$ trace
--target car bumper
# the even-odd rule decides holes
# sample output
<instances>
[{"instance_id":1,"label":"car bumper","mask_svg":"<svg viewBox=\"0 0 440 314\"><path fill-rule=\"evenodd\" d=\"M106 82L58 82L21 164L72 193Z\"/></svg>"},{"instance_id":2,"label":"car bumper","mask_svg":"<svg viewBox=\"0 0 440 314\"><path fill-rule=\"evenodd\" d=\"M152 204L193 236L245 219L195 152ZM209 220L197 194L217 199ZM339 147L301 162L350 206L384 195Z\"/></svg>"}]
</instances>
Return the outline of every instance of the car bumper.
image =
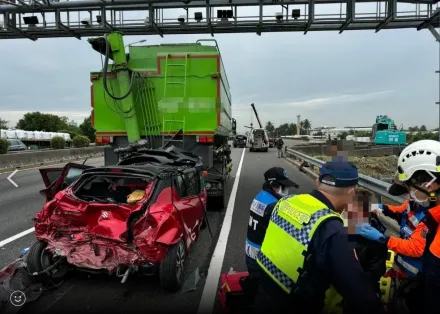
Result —
<instances>
[{"instance_id":1,"label":"car bumper","mask_svg":"<svg viewBox=\"0 0 440 314\"><path fill-rule=\"evenodd\" d=\"M158 246L151 244L138 246L135 239L133 244L130 245L126 243L106 240L102 239L91 239L87 241L74 241L64 238L57 239L38 239L47 243L47 251L58 256L64 256L69 264L84 270L105 270L109 273L113 273L120 267L125 267L133 265L142 266L147 264L152 265L156 265L164 258L167 248L164 246Z\"/></svg>"}]
</instances>

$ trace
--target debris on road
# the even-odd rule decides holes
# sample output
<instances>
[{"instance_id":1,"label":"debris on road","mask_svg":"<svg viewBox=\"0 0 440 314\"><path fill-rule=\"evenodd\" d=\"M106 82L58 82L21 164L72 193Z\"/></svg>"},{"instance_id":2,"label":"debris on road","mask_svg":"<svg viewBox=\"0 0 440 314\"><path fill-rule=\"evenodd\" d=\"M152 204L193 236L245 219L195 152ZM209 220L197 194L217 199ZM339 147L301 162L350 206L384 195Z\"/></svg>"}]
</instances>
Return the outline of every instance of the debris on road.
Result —
<instances>
[{"instance_id":1,"label":"debris on road","mask_svg":"<svg viewBox=\"0 0 440 314\"><path fill-rule=\"evenodd\" d=\"M28 272L24 258L19 258L9 264L0 270L0 313L17 313L21 307L25 304L33 301L40 297L43 292L43 285L40 283L36 283L33 278ZM11 298L14 292L19 292L25 296L20 300L19 304L13 304Z\"/></svg>"}]
</instances>

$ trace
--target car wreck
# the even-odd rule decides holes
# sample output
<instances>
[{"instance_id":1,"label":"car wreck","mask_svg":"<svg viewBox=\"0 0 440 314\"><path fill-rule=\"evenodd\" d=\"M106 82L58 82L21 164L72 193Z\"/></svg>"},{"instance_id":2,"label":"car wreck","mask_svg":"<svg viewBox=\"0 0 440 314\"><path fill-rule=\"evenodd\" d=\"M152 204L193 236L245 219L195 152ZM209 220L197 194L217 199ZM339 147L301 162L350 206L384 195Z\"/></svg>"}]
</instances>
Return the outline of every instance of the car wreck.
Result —
<instances>
[{"instance_id":1,"label":"car wreck","mask_svg":"<svg viewBox=\"0 0 440 314\"><path fill-rule=\"evenodd\" d=\"M46 197L46 202L41 211L34 218L36 241L27 255L27 267L29 272L38 278L49 277L53 279L61 279L72 269L94 272L103 272L120 277L123 284L131 273L137 273L149 275L158 274L161 285L166 290L175 291L181 288L183 281L185 261L191 247L198 239L202 228L206 225L206 206L207 194L204 182L204 173L200 157L173 147L166 150L141 149L130 153L115 166L92 167L79 164L68 164L63 168L40 169L46 188L39 193Z\"/></svg>"}]
</instances>

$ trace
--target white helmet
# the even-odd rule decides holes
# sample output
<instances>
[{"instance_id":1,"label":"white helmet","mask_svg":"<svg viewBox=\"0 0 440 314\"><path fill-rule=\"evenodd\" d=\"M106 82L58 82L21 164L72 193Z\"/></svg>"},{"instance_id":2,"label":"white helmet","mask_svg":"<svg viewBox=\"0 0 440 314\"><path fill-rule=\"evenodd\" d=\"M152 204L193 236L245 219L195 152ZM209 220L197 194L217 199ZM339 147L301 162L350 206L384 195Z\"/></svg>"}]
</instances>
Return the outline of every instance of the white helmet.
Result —
<instances>
[{"instance_id":1,"label":"white helmet","mask_svg":"<svg viewBox=\"0 0 440 314\"><path fill-rule=\"evenodd\" d=\"M440 173L440 142L433 140L420 140L409 145L403 150L398 158L398 164L399 180L404 182L409 180L417 170L425 170L431 174L436 173Z\"/></svg>"}]
</instances>

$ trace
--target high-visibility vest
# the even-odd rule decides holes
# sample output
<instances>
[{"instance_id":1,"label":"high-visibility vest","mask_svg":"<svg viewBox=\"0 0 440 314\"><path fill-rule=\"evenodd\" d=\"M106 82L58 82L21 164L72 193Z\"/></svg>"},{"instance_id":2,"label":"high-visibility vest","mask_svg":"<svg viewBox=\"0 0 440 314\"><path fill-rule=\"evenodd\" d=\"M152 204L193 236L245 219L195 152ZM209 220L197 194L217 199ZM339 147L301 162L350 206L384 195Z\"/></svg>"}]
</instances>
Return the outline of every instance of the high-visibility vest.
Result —
<instances>
[{"instance_id":1,"label":"high-visibility vest","mask_svg":"<svg viewBox=\"0 0 440 314\"><path fill-rule=\"evenodd\" d=\"M290 197L281 199L277 204L272 214L261 249L258 254L257 262L265 273L271 277L286 293L290 293L291 290L295 288L295 284L302 273L304 262L307 257L307 250L314 233L320 224L330 218L337 218L342 222L341 216L328 208L325 204L309 194L300 194Z\"/></svg>"}]
</instances>

